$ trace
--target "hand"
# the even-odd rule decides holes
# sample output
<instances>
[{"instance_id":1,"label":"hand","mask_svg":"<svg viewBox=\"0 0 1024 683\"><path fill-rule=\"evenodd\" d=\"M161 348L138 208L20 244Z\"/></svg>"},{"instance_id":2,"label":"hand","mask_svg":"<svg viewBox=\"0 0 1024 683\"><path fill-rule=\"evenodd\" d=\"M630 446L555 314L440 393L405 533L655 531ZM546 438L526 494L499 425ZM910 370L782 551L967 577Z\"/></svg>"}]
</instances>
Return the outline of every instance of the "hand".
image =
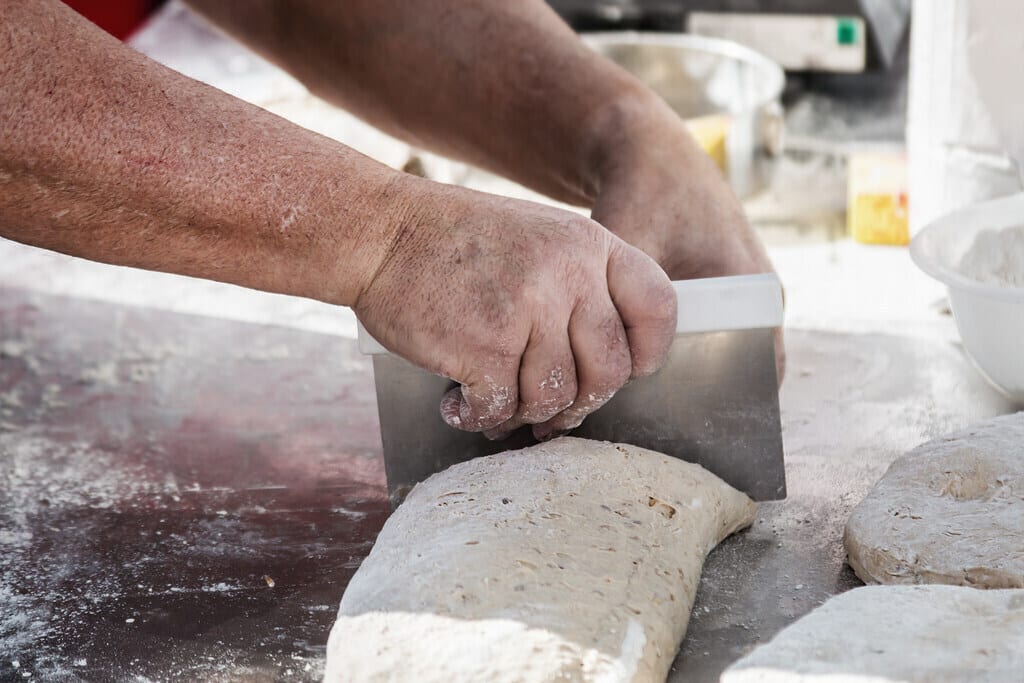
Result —
<instances>
[{"instance_id":1,"label":"hand","mask_svg":"<svg viewBox=\"0 0 1024 683\"><path fill-rule=\"evenodd\" d=\"M660 264L672 280L770 272L774 270L763 245L746 220L741 206L718 168L696 143L675 114L655 111L659 121L638 126L622 128L623 136L608 136L599 188L592 206L592 217L623 239L646 252ZM781 329L776 329L776 362L780 384L785 373L785 355ZM655 110L665 108L662 103L650 107Z\"/></svg>"},{"instance_id":2,"label":"hand","mask_svg":"<svg viewBox=\"0 0 1024 683\"><path fill-rule=\"evenodd\" d=\"M652 374L663 364L675 332L676 299L668 278L653 260L591 220L555 208L484 194L408 176L399 181L400 229L388 253L359 296L354 310L369 332L386 347L429 371L451 378L461 385L442 399L442 415L450 426L498 437L523 424L531 424L536 438L549 438L578 426L588 414L600 407L630 378Z\"/></svg>"}]
</instances>

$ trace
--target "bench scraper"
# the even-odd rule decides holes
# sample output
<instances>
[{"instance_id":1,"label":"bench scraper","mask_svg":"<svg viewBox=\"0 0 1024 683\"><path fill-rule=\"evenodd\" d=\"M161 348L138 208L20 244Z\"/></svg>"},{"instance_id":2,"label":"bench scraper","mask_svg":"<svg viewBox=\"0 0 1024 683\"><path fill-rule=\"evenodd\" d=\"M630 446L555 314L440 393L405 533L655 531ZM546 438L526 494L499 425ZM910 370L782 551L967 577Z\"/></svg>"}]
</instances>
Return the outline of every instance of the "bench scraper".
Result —
<instances>
[{"instance_id":1,"label":"bench scraper","mask_svg":"<svg viewBox=\"0 0 1024 683\"><path fill-rule=\"evenodd\" d=\"M773 329L783 324L782 286L774 274L699 279L673 282L678 298L677 333L664 368L652 376L631 381L573 432L573 436L633 444L699 464L758 501L785 498L785 477ZM481 434L460 431L448 426L440 417L439 400L454 383L414 366L383 348L359 325L359 350L372 356L389 496L395 508L417 482L460 461L536 443L527 427L501 441L490 441Z\"/></svg>"}]
</instances>

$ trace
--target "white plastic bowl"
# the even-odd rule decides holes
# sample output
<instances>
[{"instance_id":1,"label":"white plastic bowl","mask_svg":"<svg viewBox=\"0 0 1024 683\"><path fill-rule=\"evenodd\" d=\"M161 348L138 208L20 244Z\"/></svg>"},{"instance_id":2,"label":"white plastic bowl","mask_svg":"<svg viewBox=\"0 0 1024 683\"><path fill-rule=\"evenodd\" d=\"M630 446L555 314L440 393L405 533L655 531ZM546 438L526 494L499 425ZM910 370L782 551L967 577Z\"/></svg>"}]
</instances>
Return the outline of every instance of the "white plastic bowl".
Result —
<instances>
[{"instance_id":1,"label":"white plastic bowl","mask_svg":"<svg viewBox=\"0 0 1024 683\"><path fill-rule=\"evenodd\" d=\"M1024 405L1024 288L1004 287L983 283L970 278L959 271L960 261L980 230L1007 228L1024 224L1024 193L974 205L949 214L926 226L912 241L910 251L912 259L923 271L946 285L953 314L967 354L984 377L997 389L1018 404Z\"/></svg>"}]
</instances>

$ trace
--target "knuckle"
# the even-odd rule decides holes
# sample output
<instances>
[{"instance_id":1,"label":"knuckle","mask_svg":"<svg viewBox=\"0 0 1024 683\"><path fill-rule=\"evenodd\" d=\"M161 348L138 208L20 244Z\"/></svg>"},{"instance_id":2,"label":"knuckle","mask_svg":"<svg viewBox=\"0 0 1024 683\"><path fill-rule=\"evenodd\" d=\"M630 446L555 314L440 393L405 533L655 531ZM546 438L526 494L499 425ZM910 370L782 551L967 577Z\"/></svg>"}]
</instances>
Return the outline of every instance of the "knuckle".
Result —
<instances>
[{"instance_id":1,"label":"knuckle","mask_svg":"<svg viewBox=\"0 0 1024 683\"><path fill-rule=\"evenodd\" d=\"M522 351L515 346L497 341L490 345L488 349L490 357L488 364L491 368L502 369L506 368L514 364L518 364Z\"/></svg>"},{"instance_id":2,"label":"knuckle","mask_svg":"<svg viewBox=\"0 0 1024 683\"><path fill-rule=\"evenodd\" d=\"M499 416L490 417L476 416L472 419L463 420L463 424L461 428L465 431L478 432L486 431L496 428L505 421Z\"/></svg>"},{"instance_id":3,"label":"knuckle","mask_svg":"<svg viewBox=\"0 0 1024 683\"><path fill-rule=\"evenodd\" d=\"M617 314L605 319L600 328L600 337L603 341L604 346L600 351L602 355L601 362L594 367L594 376L607 383L613 383L624 374L627 378L631 369L631 351L628 336L621 320Z\"/></svg>"},{"instance_id":4,"label":"knuckle","mask_svg":"<svg viewBox=\"0 0 1024 683\"><path fill-rule=\"evenodd\" d=\"M633 373L632 361L627 348L623 348L621 353L609 354L605 361L595 367L592 372L588 373L585 385L580 387L577 403L585 407L593 405L599 406L606 402L620 388L629 380Z\"/></svg>"},{"instance_id":5,"label":"knuckle","mask_svg":"<svg viewBox=\"0 0 1024 683\"><path fill-rule=\"evenodd\" d=\"M632 362L628 346L624 344L611 353L595 384L600 393L613 392L626 383L631 376L633 371Z\"/></svg>"},{"instance_id":6,"label":"knuckle","mask_svg":"<svg viewBox=\"0 0 1024 683\"><path fill-rule=\"evenodd\" d=\"M548 372L540 374L540 380L533 379L532 386L524 386L521 398L526 397L521 413L524 422L535 424L549 420L573 404L576 396L576 385L575 366L570 357L562 362L554 365Z\"/></svg>"},{"instance_id":7,"label":"knuckle","mask_svg":"<svg viewBox=\"0 0 1024 683\"><path fill-rule=\"evenodd\" d=\"M568 364L563 363L554 366L540 381L538 387L540 394L547 396L560 396L566 394L566 389L570 386L575 386L575 379L573 371L565 369Z\"/></svg>"},{"instance_id":8,"label":"knuckle","mask_svg":"<svg viewBox=\"0 0 1024 683\"><path fill-rule=\"evenodd\" d=\"M512 418L516 411L517 406L516 393L513 387L494 382L490 377L485 376L483 381L469 391L463 391L469 414L464 416L466 424L476 429L492 428Z\"/></svg>"},{"instance_id":9,"label":"knuckle","mask_svg":"<svg viewBox=\"0 0 1024 683\"><path fill-rule=\"evenodd\" d=\"M651 292L647 298L649 314L653 319L661 323L675 325L677 313L677 301L675 291L670 281L666 277L659 284L651 288Z\"/></svg>"},{"instance_id":10,"label":"knuckle","mask_svg":"<svg viewBox=\"0 0 1024 683\"><path fill-rule=\"evenodd\" d=\"M623 355L622 362L616 364L614 372L611 376L611 382L614 391L620 388L631 378L633 369L631 359L628 353Z\"/></svg>"},{"instance_id":11,"label":"knuckle","mask_svg":"<svg viewBox=\"0 0 1024 683\"><path fill-rule=\"evenodd\" d=\"M520 418L525 424L535 424L548 421L563 412L574 403L575 396L562 395L560 396L548 396L537 400L523 406Z\"/></svg>"},{"instance_id":12,"label":"knuckle","mask_svg":"<svg viewBox=\"0 0 1024 683\"><path fill-rule=\"evenodd\" d=\"M610 367L589 386L586 392L588 399L593 396L595 400L600 399L601 404L609 398L632 377L632 365L627 356L627 363L615 363L614 367Z\"/></svg>"},{"instance_id":13,"label":"knuckle","mask_svg":"<svg viewBox=\"0 0 1024 683\"><path fill-rule=\"evenodd\" d=\"M667 359L670 349L671 335L657 335L651 334L648 339L650 343L646 343L641 347L634 349L632 363L633 377L645 377L653 374L660 369Z\"/></svg>"},{"instance_id":14,"label":"knuckle","mask_svg":"<svg viewBox=\"0 0 1024 683\"><path fill-rule=\"evenodd\" d=\"M504 422L513 418L518 407L510 387L501 387L491 394L489 401L485 406L483 413L485 418L490 421Z\"/></svg>"},{"instance_id":15,"label":"knuckle","mask_svg":"<svg viewBox=\"0 0 1024 683\"><path fill-rule=\"evenodd\" d=\"M575 402L577 395L577 385L574 376L555 392L552 397L552 403L556 405L558 413L570 406Z\"/></svg>"},{"instance_id":16,"label":"knuckle","mask_svg":"<svg viewBox=\"0 0 1024 683\"><path fill-rule=\"evenodd\" d=\"M593 412L608 402L614 395L621 385L614 387L596 387L591 391L586 394L586 399L583 405L583 409L588 413Z\"/></svg>"},{"instance_id":17,"label":"knuckle","mask_svg":"<svg viewBox=\"0 0 1024 683\"><path fill-rule=\"evenodd\" d=\"M576 401L577 396L576 396L575 392L571 394L567 394L559 399L557 403L553 403L553 409L552 414L556 415L570 408Z\"/></svg>"},{"instance_id":18,"label":"knuckle","mask_svg":"<svg viewBox=\"0 0 1024 683\"><path fill-rule=\"evenodd\" d=\"M617 371L615 375L607 375L588 385L585 390L581 390L580 394L577 399L577 406L589 411L595 410L606 403L629 379L631 373L627 371Z\"/></svg>"}]
</instances>

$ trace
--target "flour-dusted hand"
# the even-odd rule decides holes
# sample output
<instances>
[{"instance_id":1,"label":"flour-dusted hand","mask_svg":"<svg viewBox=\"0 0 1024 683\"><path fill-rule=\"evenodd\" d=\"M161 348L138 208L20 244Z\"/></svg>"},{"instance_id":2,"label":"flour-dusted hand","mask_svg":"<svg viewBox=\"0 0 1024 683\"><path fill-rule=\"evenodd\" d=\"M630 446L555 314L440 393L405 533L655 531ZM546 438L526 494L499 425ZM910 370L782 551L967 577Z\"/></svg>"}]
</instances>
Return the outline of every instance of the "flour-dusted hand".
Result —
<instances>
[{"instance_id":1,"label":"flour-dusted hand","mask_svg":"<svg viewBox=\"0 0 1024 683\"><path fill-rule=\"evenodd\" d=\"M441 411L446 422L455 428L498 436L523 424L532 424L539 439L577 427L585 417L605 403L630 378L650 374L662 366L676 329L676 301L669 279L653 260L589 219L559 209L489 195L409 177L401 180L396 199L398 229L386 257L358 298L354 309L370 333L389 349L428 370L455 380L461 385L442 399Z\"/></svg>"}]
</instances>

